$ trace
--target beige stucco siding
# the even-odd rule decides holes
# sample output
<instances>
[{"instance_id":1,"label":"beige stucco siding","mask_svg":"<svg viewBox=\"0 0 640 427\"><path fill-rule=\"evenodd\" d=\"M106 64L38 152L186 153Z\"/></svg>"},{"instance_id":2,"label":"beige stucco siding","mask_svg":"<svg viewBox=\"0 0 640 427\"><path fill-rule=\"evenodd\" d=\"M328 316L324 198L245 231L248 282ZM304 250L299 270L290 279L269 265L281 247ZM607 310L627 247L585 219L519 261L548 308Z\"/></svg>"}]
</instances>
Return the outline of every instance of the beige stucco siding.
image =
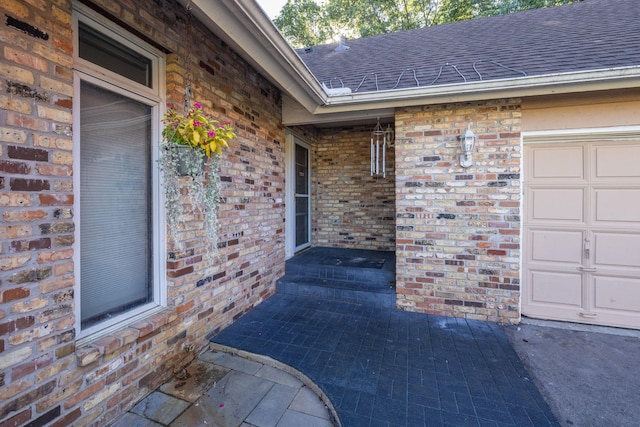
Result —
<instances>
[{"instance_id":1,"label":"beige stucco siding","mask_svg":"<svg viewBox=\"0 0 640 427\"><path fill-rule=\"evenodd\" d=\"M640 89L633 90L601 92L590 94L560 95L528 98L523 99L522 108L522 132L577 129L640 125Z\"/></svg>"}]
</instances>

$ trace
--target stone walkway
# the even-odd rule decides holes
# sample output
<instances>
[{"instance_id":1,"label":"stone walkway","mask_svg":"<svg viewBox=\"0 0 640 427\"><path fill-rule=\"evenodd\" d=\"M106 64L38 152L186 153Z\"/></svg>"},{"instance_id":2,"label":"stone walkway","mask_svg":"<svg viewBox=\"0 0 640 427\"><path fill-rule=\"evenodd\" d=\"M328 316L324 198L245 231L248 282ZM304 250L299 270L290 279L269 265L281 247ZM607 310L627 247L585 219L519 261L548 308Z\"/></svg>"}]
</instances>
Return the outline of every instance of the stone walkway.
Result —
<instances>
[{"instance_id":1,"label":"stone walkway","mask_svg":"<svg viewBox=\"0 0 640 427\"><path fill-rule=\"evenodd\" d=\"M184 427L218 426L231 427L333 427L331 412L315 392L313 384L308 384L282 369L280 365L263 358L256 361L228 353L207 351L187 367L184 378L173 378L137 404L134 408L115 423L112 427L157 427L161 426Z\"/></svg>"}]
</instances>

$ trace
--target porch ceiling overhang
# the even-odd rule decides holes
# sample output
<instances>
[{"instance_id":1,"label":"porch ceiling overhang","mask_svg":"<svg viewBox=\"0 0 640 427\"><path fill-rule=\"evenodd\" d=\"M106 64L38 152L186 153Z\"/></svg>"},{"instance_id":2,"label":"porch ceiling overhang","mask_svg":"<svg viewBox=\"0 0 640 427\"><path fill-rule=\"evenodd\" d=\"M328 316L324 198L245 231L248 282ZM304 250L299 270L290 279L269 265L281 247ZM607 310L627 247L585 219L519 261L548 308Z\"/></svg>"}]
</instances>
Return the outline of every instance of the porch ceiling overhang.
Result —
<instances>
[{"instance_id":1,"label":"porch ceiling overhang","mask_svg":"<svg viewBox=\"0 0 640 427\"><path fill-rule=\"evenodd\" d=\"M599 91L640 87L640 65L636 66L540 75L515 78L376 91L343 95L328 95L314 76L254 0L181 0L184 4L189 3L195 16L273 83L285 93L282 123L289 126L309 124L323 126L341 124L366 123L379 118L393 117L395 108L401 107L502 98L522 97Z\"/></svg>"}]
</instances>

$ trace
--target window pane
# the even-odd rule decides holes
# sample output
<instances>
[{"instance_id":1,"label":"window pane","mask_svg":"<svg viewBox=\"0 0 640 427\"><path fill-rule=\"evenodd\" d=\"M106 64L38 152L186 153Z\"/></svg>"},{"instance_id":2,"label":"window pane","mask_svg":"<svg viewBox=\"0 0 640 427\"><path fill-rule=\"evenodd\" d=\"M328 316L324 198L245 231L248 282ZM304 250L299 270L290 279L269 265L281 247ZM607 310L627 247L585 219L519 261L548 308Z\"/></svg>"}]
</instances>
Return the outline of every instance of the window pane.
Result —
<instances>
[{"instance_id":1,"label":"window pane","mask_svg":"<svg viewBox=\"0 0 640 427\"><path fill-rule=\"evenodd\" d=\"M296 197L295 201L296 205L296 246L300 246L309 242L309 230L308 226L309 222L309 214L308 203L309 201L307 197Z\"/></svg>"},{"instance_id":2,"label":"window pane","mask_svg":"<svg viewBox=\"0 0 640 427\"><path fill-rule=\"evenodd\" d=\"M89 326L152 300L151 249L152 240L151 195L151 107L82 81L81 86L80 140L80 195L81 315L82 327Z\"/></svg>"},{"instance_id":3,"label":"window pane","mask_svg":"<svg viewBox=\"0 0 640 427\"><path fill-rule=\"evenodd\" d=\"M104 35L98 32L94 29L79 21L79 55L80 57L93 63L148 87L152 87L152 62L149 58L145 57Z\"/></svg>"},{"instance_id":4,"label":"window pane","mask_svg":"<svg viewBox=\"0 0 640 427\"><path fill-rule=\"evenodd\" d=\"M297 144L295 146L295 156L296 170L295 185L297 194L308 194L308 149Z\"/></svg>"}]
</instances>

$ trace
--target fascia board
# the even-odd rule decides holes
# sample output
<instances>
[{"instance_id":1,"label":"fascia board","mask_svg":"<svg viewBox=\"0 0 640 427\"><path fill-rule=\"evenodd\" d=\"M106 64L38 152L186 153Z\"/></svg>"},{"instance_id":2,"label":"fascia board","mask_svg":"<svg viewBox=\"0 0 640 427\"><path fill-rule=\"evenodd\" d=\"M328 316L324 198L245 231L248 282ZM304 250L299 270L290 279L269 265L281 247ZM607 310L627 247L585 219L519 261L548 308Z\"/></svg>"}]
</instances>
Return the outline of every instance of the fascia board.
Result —
<instances>
[{"instance_id":1,"label":"fascia board","mask_svg":"<svg viewBox=\"0 0 640 427\"><path fill-rule=\"evenodd\" d=\"M327 103L315 109L314 114L330 114L355 110L389 108L490 99L581 92L627 88L640 86L640 66L555 74L476 82L401 89L362 93L329 97Z\"/></svg>"}]
</instances>

